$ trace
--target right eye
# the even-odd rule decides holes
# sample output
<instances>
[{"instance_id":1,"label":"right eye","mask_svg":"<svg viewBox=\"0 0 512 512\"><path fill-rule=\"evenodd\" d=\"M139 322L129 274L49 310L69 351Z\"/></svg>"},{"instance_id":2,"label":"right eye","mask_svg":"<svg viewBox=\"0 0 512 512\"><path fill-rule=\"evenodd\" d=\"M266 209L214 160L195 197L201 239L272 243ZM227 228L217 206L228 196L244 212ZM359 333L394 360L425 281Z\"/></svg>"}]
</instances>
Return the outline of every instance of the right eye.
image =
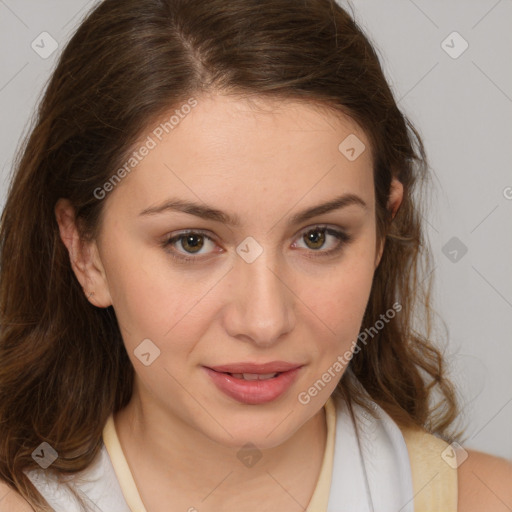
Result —
<instances>
[{"instance_id":1,"label":"right eye","mask_svg":"<svg viewBox=\"0 0 512 512\"><path fill-rule=\"evenodd\" d=\"M214 240L205 233L201 231L188 230L172 236L164 241L162 245L171 255L173 257L179 260L189 262L201 259L200 258L187 255L199 254L200 250L205 246L205 241L214 244ZM184 252L180 252L181 248Z\"/></svg>"}]
</instances>

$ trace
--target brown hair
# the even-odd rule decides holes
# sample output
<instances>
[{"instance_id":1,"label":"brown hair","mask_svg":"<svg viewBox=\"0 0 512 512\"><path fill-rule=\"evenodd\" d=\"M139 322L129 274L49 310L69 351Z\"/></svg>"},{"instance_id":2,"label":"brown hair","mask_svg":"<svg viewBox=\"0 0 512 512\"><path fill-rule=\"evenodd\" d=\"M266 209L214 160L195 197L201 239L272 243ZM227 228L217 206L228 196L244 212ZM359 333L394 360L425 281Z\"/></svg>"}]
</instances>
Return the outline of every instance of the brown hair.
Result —
<instances>
[{"instance_id":1,"label":"brown hair","mask_svg":"<svg viewBox=\"0 0 512 512\"><path fill-rule=\"evenodd\" d=\"M112 307L101 309L89 304L73 272L67 251L61 240L53 209L59 198L68 198L73 205L85 239L97 236L104 204L93 193L112 177L148 126L192 96L207 92L298 100L323 105L348 115L364 129L373 147L378 237L386 237L385 249L376 274L361 330L371 328L381 315L398 302L403 310L354 355L350 368L375 401L401 426L419 426L445 437L457 411L454 389L445 376L442 353L430 343L429 280L422 280L421 273L428 258L418 203L412 197L428 179L428 165L420 135L398 108L373 47L353 18L332 0L105 0L88 15L63 51L41 101L35 122L17 155L15 169L0 227L0 478L19 491L38 510L50 510L21 470L39 467L30 455L41 442L47 441L60 455L47 470L61 475L85 469L97 455L102 443L102 430L109 415L125 406L131 397L134 370L126 352ZM386 208L393 175L404 184L404 199L394 220ZM344 375L335 391L357 402L362 396ZM417 304L426 321L423 334L412 326ZM435 390L440 394L436 403L432 401Z\"/></svg>"}]
</instances>

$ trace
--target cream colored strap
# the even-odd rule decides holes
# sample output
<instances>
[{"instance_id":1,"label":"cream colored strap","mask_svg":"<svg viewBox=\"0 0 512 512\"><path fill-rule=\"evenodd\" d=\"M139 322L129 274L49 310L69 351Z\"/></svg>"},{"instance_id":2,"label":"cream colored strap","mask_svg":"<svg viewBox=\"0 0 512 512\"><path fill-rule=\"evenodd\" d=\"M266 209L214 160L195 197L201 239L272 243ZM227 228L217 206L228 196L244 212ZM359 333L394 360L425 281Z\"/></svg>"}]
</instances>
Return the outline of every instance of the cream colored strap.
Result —
<instances>
[{"instance_id":1,"label":"cream colored strap","mask_svg":"<svg viewBox=\"0 0 512 512\"><path fill-rule=\"evenodd\" d=\"M134 480L121 446L115 428L115 424L111 413L104 427L103 434L103 440L119 482L123 495L128 506L132 512L146 512L146 511L139 494Z\"/></svg>"},{"instance_id":2,"label":"cream colored strap","mask_svg":"<svg viewBox=\"0 0 512 512\"><path fill-rule=\"evenodd\" d=\"M336 429L336 405L330 396L324 407L325 413L327 432L326 444L324 454L323 461L316 487L306 510L306 512L326 512L328 504L332 476L334 452L335 435Z\"/></svg>"},{"instance_id":3,"label":"cream colored strap","mask_svg":"<svg viewBox=\"0 0 512 512\"><path fill-rule=\"evenodd\" d=\"M422 430L402 429L402 433L407 446L410 459L414 491L414 512L457 512L458 491L457 486L457 469L449 465L455 454L446 442Z\"/></svg>"}]
</instances>

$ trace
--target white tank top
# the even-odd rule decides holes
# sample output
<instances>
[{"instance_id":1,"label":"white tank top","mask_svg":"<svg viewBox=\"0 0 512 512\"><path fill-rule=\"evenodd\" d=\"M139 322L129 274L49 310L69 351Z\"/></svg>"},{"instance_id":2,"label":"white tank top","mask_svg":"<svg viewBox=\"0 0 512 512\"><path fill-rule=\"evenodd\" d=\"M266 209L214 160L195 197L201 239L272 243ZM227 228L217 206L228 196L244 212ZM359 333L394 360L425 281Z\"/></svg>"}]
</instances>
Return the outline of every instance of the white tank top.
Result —
<instances>
[{"instance_id":1,"label":"white tank top","mask_svg":"<svg viewBox=\"0 0 512 512\"><path fill-rule=\"evenodd\" d=\"M327 443L318 483L306 512L338 512L342 510L355 510L362 512L414 512L414 495L410 461L405 440L399 427L381 407L373 405L380 419L375 419L355 403L354 408L355 424L344 400L330 398L325 407L327 424ZM152 512L145 509L119 444L119 452L110 448L111 455L104 442L101 450L91 465L83 471L72 476L69 480L88 506L88 512ZM42 469L24 471L55 512L80 512L80 507L69 490L52 479L51 474ZM112 416L108 419L109 439L115 438L115 442L108 441L109 448L118 442ZM359 440L356 434L356 427L359 432Z\"/></svg>"}]
</instances>

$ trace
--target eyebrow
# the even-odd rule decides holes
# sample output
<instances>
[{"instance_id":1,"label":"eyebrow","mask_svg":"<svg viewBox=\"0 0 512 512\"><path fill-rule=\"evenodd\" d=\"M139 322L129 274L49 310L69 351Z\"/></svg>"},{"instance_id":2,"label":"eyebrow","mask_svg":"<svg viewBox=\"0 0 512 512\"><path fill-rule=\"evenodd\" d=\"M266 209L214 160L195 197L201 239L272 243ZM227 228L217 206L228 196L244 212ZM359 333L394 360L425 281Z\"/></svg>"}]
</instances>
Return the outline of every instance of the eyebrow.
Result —
<instances>
[{"instance_id":1,"label":"eyebrow","mask_svg":"<svg viewBox=\"0 0 512 512\"><path fill-rule=\"evenodd\" d=\"M174 211L181 212L236 227L241 225L241 221L238 215L228 213L204 204L196 203L186 200L172 198L157 206L150 207L139 213L139 216L147 216ZM362 198L354 194L347 193L337 197L327 202L303 210L293 215L288 221L289 225L297 224L319 215L343 208L352 205L357 205L367 210L367 205Z\"/></svg>"}]
</instances>

